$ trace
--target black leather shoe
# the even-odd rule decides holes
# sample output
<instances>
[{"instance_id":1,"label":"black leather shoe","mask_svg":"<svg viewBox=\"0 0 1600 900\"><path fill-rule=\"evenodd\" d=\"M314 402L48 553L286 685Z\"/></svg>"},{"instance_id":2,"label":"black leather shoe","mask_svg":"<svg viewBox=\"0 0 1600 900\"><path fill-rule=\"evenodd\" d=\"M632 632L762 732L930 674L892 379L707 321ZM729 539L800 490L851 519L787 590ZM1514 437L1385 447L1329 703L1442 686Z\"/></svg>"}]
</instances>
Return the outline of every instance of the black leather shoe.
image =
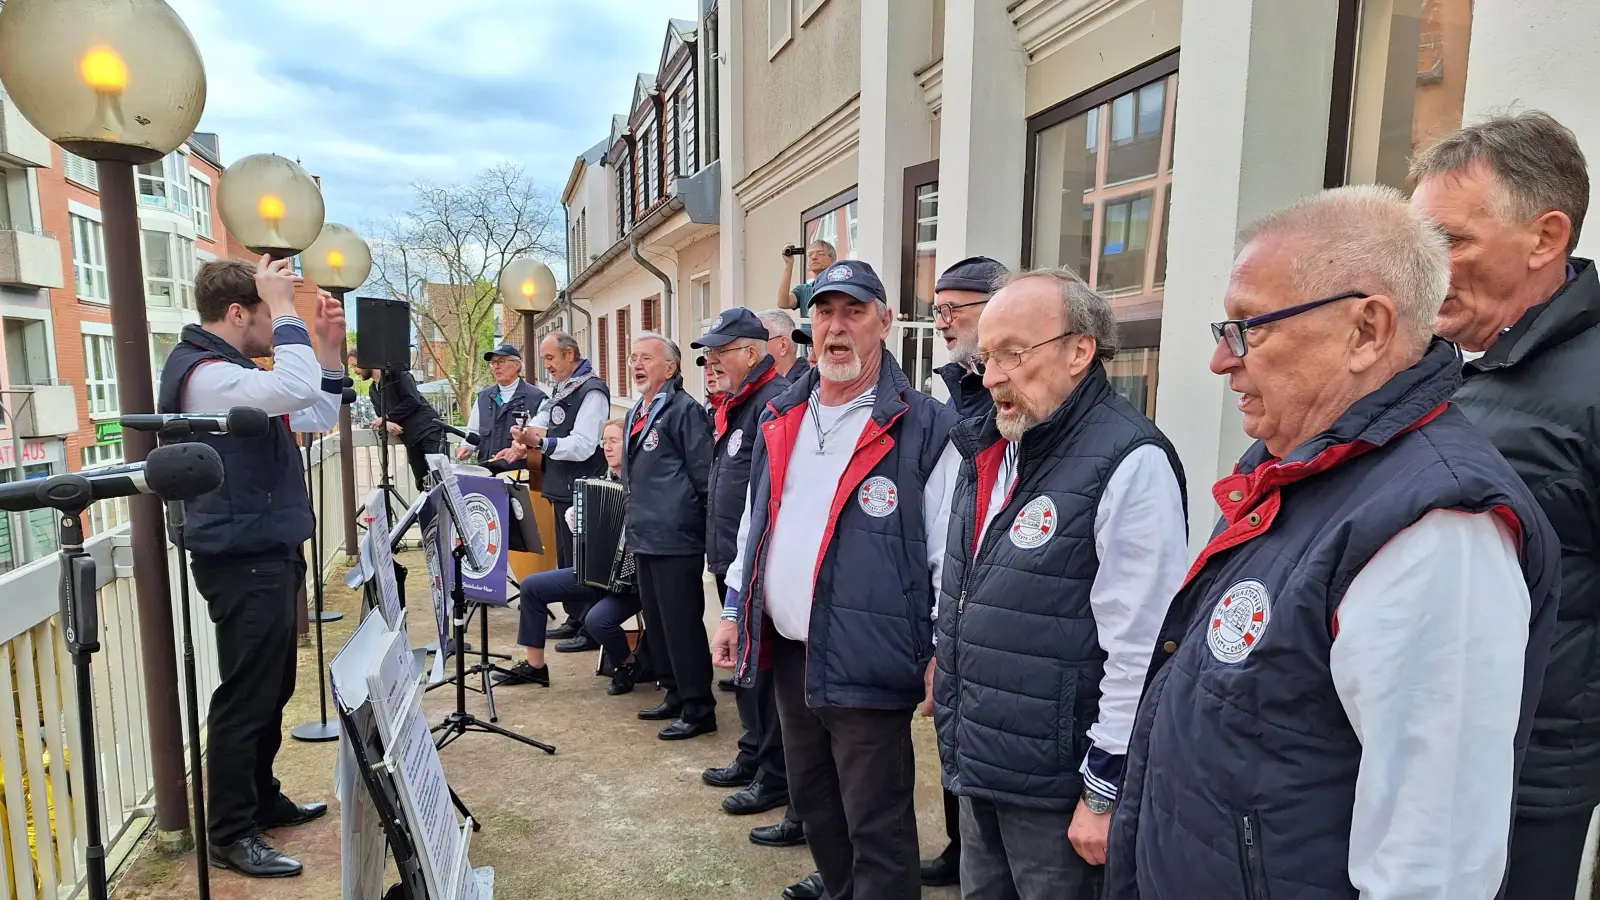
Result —
<instances>
[{"instance_id":1,"label":"black leather shoe","mask_svg":"<svg viewBox=\"0 0 1600 900\"><path fill-rule=\"evenodd\" d=\"M718 679L717 685L718 689L725 692L735 692L737 687L735 681L731 678Z\"/></svg>"},{"instance_id":2,"label":"black leather shoe","mask_svg":"<svg viewBox=\"0 0 1600 900\"><path fill-rule=\"evenodd\" d=\"M302 874L303 868L299 862L282 854L267 844L260 835L252 835L232 844L224 846L212 845L208 848L211 866L227 869L249 877L258 878L276 878L296 876Z\"/></svg>"},{"instance_id":3,"label":"black leather shoe","mask_svg":"<svg viewBox=\"0 0 1600 900\"><path fill-rule=\"evenodd\" d=\"M784 889L781 896L784 900L821 900L825 895L825 891L822 878L819 873L814 873L806 878Z\"/></svg>"},{"instance_id":4,"label":"black leather shoe","mask_svg":"<svg viewBox=\"0 0 1600 900\"><path fill-rule=\"evenodd\" d=\"M806 841L802 824L785 818L772 825L756 827L750 830L749 838L752 843L762 846L775 847L788 847L804 845Z\"/></svg>"},{"instance_id":5,"label":"black leather shoe","mask_svg":"<svg viewBox=\"0 0 1600 900\"><path fill-rule=\"evenodd\" d=\"M534 684L549 688L550 684L550 675L547 665L536 668L532 667L527 661L523 659L508 671L495 673L492 680L495 686Z\"/></svg>"},{"instance_id":6,"label":"black leather shoe","mask_svg":"<svg viewBox=\"0 0 1600 900\"><path fill-rule=\"evenodd\" d=\"M954 857L941 856L928 860L922 860L920 867L920 879L922 885L931 887L955 885L959 883L959 856Z\"/></svg>"},{"instance_id":7,"label":"black leather shoe","mask_svg":"<svg viewBox=\"0 0 1600 900\"><path fill-rule=\"evenodd\" d=\"M788 804L789 796L786 789L774 789L758 781L746 788L724 799L722 806L727 813L734 815L747 815L765 812Z\"/></svg>"},{"instance_id":8,"label":"black leather shoe","mask_svg":"<svg viewBox=\"0 0 1600 900\"><path fill-rule=\"evenodd\" d=\"M581 623L575 620L570 619L556 628L548 629L546 635L547 639L556 640L570 639L578 635L581 630Z\"/></svg>"},{"instance_id":9,"label":"black leather shoe","mask_svg":"<svg viewBox=\"0 0 1600 900\"><path fill-rule=\"evenodd\" d=\"M614 667L611 682L606 691L608 695L616 696L629 693L634 689L637 679L637 668L631 664L621 664Z\"/></svg>"},{"instance_id":10,"label":"black leather shoe","mask_svg":"<svg viewBox=\"0 0 1600 900\"><path fill-rule=\"evenodd\" d=\"M733 764L720 768L708 768L702 774L702 779L705 783L714 787L725 788L740 788L747 787L754 779L756 768L752 765L740 763L737 759Z\"/></svg>"},{"instance_id":11,"label":"black leather shoe","mask_svg":"<svg viewBox=\"0 0 1600 900\"><path fill-rule=\"evenodd\" d=\"M599 643L585 634L580 634L569 639L560 641L555 647L556 651L562 653L575 653L596 650L600 648Z\"/></svg>"},{"instance_id":12,"label":"black leather shoe","mask_svg":"<svg viewBox=\"0 0 1600 900\"><path fill-rule=\"evenodd\" d=\"M675 705L665 701L655 706L640 710L637 715L639 719L649 721L665 721L677 719L683 710L681 704Z\"/></svg>"},{"instance_id":13,"label":"black leather shoe","mask_svg":"<svg viewBox=\"0 0 1600 900\"><path fill-rule=\"evenodd\" d=\"M699 722L692 722L679 718L660 730L658 737L663 740L670 741L684 740L707 734L711 734L717 732L717 725L714 718Z\"/></svg>"},{"instance_id":14,"label":"black leather shoe","mask_svg":"<svg viewBox=\"0 0 1600 900\"><path fill-rule=\"evenodd\" d=\"M323 802L314 802L306 804L295 804L280 793L269 811L258 817L257 825L264 830L274 828L291 827L307 823L321 817L327 813L328 805Z\"/></svg>"}]
</instances>

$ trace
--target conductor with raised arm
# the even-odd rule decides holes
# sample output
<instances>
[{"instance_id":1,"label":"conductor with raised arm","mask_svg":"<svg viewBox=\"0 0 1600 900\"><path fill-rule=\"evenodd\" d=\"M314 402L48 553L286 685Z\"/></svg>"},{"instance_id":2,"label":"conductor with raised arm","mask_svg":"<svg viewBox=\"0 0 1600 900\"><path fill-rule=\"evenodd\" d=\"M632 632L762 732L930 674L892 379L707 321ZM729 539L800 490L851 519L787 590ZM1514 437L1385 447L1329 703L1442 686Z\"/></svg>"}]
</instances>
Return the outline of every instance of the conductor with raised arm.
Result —
<instances>
[{"instance_id":1,"label":"conductor with raised arm","mask_svg":"<svg viewBox=\"0 0 1600 900\"><path fill-rule=\"evenodd\" d=\"M209 853L212 863L255 878L299 875L302 865L267 845L261 832L306 823L326 813L326 803L296 804L281 793L272 765L281 742L283 709L294 692L296 663L296 594L307 570L301 548L315 528L294 432L324 432L336 426L345 377L339 348L346 335L342 306L326 292L319 292L313 318L318 348L293 306L296 277L287 260L272 262L263 255L258 265L233 260L206 263L195 278L199 325L186 325L162 372L158 403L160 413L201 413L241 406L260 408L277 421L266 437L248 438L229 434L196 436L220 455L228 476L220 489L189 502L182 534L191 553L193 578L215 626L220 677L208 714ZM271 357L272 370L262 370L251 359Z\"/></svg>"}]
</instances>

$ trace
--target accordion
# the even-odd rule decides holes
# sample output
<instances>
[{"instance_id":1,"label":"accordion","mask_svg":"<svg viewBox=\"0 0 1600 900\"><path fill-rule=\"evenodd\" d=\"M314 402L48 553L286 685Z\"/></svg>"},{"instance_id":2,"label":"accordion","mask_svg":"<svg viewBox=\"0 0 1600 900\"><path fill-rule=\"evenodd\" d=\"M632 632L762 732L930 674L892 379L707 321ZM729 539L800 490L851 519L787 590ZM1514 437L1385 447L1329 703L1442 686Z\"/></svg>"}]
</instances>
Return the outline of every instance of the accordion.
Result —
<instances>
[{"instance_id":1,"label":"accordion","mask_svg":"<svg viewBox=\"0 0 1600 900\"><path fill-rule=\"evenodd\" d=\"M625 549L624 532L625 512L625 492L620 482L599 478L580 478L573 481L574 541L574 566L576 579L580 583L612 593L633 593L636 589L635 562L633 555Z\"/></svg>"}]
</instances>

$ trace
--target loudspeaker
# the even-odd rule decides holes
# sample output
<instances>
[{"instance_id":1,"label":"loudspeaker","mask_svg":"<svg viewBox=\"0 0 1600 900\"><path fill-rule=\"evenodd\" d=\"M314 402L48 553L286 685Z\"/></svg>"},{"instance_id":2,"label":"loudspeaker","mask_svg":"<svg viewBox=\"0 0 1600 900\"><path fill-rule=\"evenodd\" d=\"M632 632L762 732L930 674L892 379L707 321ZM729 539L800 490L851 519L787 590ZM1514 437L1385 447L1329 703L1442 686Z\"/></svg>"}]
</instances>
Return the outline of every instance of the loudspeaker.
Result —
<instances>
[{"instance_id":1,"label":"loudspeaker","mask_svg":"<svg viewBox=\"0 0 1600 900\"><path fill-rule=\"evenodd\" d=\"M411 325L408 302L389 298L357 297L357 365L363 369L408 370L411 366Z\"/></svg>"}]
</instances>

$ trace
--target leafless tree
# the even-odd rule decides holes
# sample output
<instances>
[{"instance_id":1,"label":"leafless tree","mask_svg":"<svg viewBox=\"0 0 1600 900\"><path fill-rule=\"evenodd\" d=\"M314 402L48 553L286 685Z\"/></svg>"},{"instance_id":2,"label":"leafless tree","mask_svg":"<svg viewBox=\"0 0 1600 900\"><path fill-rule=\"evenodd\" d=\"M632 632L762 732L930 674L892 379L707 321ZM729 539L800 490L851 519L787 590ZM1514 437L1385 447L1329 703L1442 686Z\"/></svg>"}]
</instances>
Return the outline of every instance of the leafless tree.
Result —
<instances>
[{"instance_id":1,"label":"leafless tree","mask_svg":"<svg viewBox=\"0 0 1600 900\"><path fill-rule=\"evenodd\" d=\"M414 183L414 208L368 228L374 261L371 283L379 291L408 302L421 349L448 378L460 410L469 409L475 388L488 380L482 353L493 336L498 274L505 265L524 255L555 262L563 256L565 241L559 204L552 193L534 183L520 167L507 163L490 167L467 182L443 186L425 182Z\"/></svg>"}]
</instances>

